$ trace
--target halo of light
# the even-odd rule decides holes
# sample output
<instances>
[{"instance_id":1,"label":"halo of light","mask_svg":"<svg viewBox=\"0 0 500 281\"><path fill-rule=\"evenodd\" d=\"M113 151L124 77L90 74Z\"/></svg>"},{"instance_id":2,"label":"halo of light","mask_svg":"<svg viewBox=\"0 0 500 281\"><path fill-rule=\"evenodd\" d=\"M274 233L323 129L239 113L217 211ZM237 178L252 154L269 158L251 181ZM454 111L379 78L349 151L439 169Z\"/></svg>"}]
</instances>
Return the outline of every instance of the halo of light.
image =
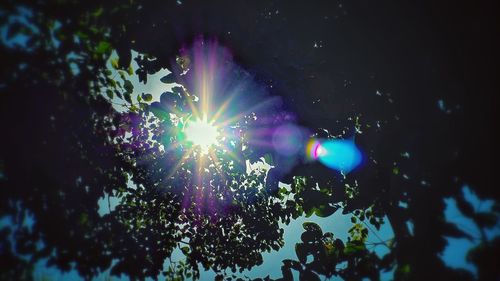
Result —
<instances>
[{"instance_id":1,"label":"halo of light","mask_svg":"<svg viewBox=\"0 0 500 281\"><path fill-rule=\"evenodd\" d=\"M287 124L277 128L273 133L272 139L272 143L275 150L282 155L287 156L292 156L298 153L301 148L303 144L303 138L302 134L299 129L295 126L291 124Z\"/></svg>"},{"instance_id":2,"label":"halo of light","mask_svg":"<svg viewBox=\"0 0 500 281\"><path fill-rule=\"evenodd\" d=\"M184 129L184 133L187 141L192 143L192 144L200 147L203 153L208 153L209 148L214 145L218 145L218 138L219 134L218 129L212 122L208 122L205 114L203 119L189 120L186 125Z\"/></svg>"}]
</instances>

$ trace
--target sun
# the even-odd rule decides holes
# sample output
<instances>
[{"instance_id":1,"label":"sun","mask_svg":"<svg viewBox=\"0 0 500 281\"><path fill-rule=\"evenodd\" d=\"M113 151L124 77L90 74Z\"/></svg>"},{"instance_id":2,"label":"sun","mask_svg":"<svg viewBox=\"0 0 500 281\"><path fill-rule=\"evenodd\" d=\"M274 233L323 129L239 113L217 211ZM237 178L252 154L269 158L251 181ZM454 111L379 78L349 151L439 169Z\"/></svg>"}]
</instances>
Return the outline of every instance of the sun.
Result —
<instances>
[{"instance_id":1,"label":"sun","mask_svg":"<svg viewBox=\"0 0 500 281\"><path fill-rule=\"evenodd\" d=\"M205 114L202 119L197 119L193 121L188 121L184 129L186 140L201 148L202 152L206 154L211 146L218 144L218 138L219 134L218 129L212 122L208 122Z\"/></svg>"}]
</instances>

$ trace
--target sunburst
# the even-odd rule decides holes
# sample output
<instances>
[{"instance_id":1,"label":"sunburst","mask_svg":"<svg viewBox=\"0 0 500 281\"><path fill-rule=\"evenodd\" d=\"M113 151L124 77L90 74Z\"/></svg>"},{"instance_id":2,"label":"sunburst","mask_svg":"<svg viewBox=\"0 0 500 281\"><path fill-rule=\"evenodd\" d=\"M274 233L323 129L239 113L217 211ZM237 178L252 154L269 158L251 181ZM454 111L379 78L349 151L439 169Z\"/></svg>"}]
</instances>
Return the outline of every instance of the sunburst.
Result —
<instances>
[{"instance_id":1,"label":"sunburst","mask_svg":"<svg viewBox=\"0 0 500 281\"><path fill-rule=\"evenodd\" d=\"M200 147L202 153L207 154L210 147L215 146L219 144L218 139L220 135L217 127L215 126L213 121L209 122L205 113L202 119L189 120L186 124L184 129L184 133L186 137L186 141L190 142L194 145Z\"/></svg>"}]
</instances>

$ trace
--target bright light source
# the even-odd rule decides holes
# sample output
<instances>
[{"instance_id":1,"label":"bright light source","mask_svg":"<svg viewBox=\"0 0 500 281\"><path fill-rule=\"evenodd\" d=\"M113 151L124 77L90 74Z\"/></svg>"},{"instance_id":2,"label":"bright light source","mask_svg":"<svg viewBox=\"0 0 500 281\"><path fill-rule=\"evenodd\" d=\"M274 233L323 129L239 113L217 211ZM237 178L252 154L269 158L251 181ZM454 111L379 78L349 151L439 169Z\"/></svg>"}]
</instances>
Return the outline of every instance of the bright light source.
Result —
<instances>
[{"instance_id":1,"label":"bright light source","mask_svg":"<svg viewBox=\"0 0 500 281\"><path fill-rule=\"evenodd\" d=\"M218 143L217 139L219 134L217 127L207 121L206 115L204 115L203 119L199 119L192 121L188 121L184 130L186 136L186 140L200 147L203 153L208 153L209 147Z\"/></svg>"},{"instance_id":2,"label":"bright light source","mask_svg":"<svg viewBox=\"0 0 500 281\"><path fill-rule=\"evenodd\" d=\"M316 157L321 157L326 155L327 151L320 145L318 145L316 150L315 153Z\"/></svg>"}]
</instances>

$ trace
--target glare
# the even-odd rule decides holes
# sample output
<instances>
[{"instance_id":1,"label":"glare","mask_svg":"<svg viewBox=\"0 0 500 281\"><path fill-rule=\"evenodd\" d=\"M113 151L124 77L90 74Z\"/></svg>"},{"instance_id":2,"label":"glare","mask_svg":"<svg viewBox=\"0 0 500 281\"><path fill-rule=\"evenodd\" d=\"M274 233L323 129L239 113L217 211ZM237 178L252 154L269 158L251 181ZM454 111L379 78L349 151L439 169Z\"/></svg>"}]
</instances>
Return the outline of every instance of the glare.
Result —
<instances>
[{"instance_id":1,"label":"glare","mask_svg":"<svg viewBox=\"0 0 500 281\"><path fill-rule=\"evenodd\" d=\"M212 123L207 121L206 114L203 119L199 119L192 121L188 121L184 130L185 135L187 140L195 145L200 147L203 153L208 153L209 148L214 145L217 145L219 133L217 127L212 124Z\"/></svg>"},{"instance_id":2,"label":"glare","mask_svg":"<svg viewBox=\"0 0 500 281\"><path fill-rule=\"evenodd\" d=\"M327 151L320 145L318 145L316 150L315 153L316 157L321 157L326 155Z\"/></svg>"},{"instance_id":3,"label":"glare","mask_svg":"<svg viewBox=\"0 0 500 281\"><path fill-rule=\"evenodd\" d=\"M353 139L348 140L336 139L324 140L310 139L306 146L306 157L311 161L317 160L328 167L346 174L353 170L361 164L363 160L363 156L360 150L355 144Z\"/></svg>"},{"instance_id":4,"label":"glare","mask_svg":"<svg viewBox=\"0 0 500 281\"><path fill-rule=\"evenodd\" d=\"M353 140L329 140L327 141L323 141L318 148L317 153L319 161L323 164L330 168L340 171L345 174L356 168L362 161L362 155L360 150L356 146Z\"/></svg>"}]
</instances>

